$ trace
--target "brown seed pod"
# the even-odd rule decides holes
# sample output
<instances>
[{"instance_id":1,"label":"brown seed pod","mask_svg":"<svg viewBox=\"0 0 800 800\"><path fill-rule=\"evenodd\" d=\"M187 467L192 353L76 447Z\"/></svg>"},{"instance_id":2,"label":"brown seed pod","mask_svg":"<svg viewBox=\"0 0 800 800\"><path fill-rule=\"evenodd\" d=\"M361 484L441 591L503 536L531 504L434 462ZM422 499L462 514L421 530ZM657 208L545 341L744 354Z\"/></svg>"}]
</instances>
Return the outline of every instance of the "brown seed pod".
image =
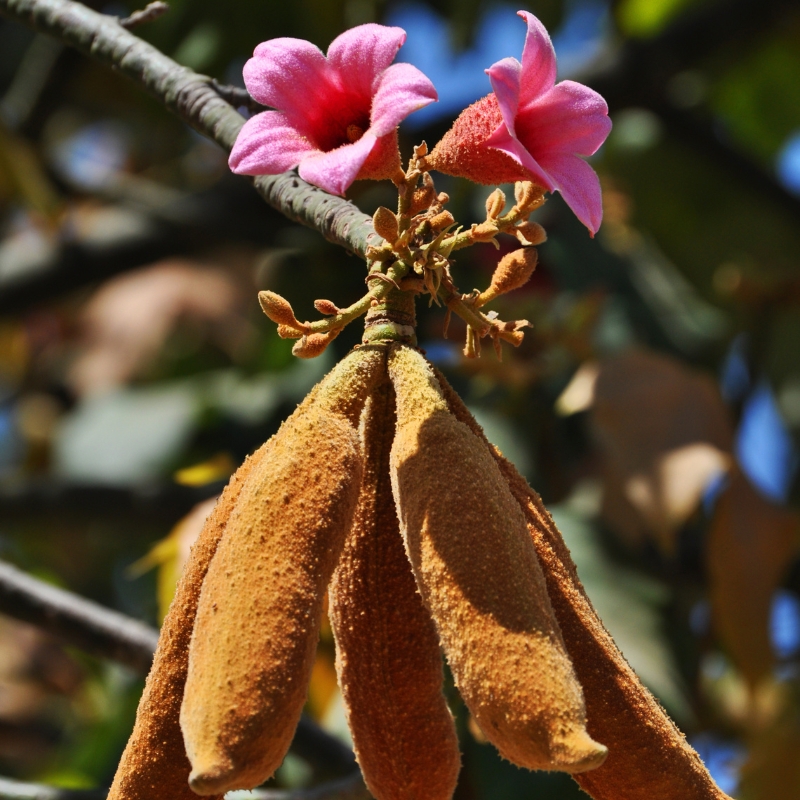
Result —
<instances>
[{"instance_id":1,"label":"brown seed pod","mask_svg":"<svg viewBox=\"0 0 800 800\"><path fill-rule=\"evenodd\" d=\"M479 437L494 458L526 518L528 528L544 571L548 592L568 651L585 694L590 734L606 743L610 755L599 769L576 776L577 782L594 800L731 800L715 784L699 757L648 690L641 684L598 617L585 593L566 545L541 500L517 471L486 439L479 425L439 372L436 376L452 413Z\"/></svg>"},{"instance_id":2,"label":"brown seed pod","mask_svg":"<svg viewBox=\"0 0 800 800\"><path fill-rule=\"evenodd\" d=\"M245 461L231 478L195 543L162 628L154 661L139 704L135 726L118 767L107 800L158 800L164 796L174 800L196 800L196 795L189 789L188 780L191 767L185 753L183 739L179 724L179 716L186 678L189 644L202 583L243 485L254 468L261 465L269 451L269 442Z\"/></svg>"},{"instance_id":3,"label":"brown seed pod","mask_svg":"<svg viewBox=\"0 0 800 800\"><path fill-rule=\"evenodd\" d=\"M387 368L397 395L397 432L391 452L392 484L406 546L423 599L431 613L460 691L481 729L505 758L525 768L580 772L598 767L608 754L605 747L592 740L585 730L586 718L581 687L576 679L549 602L543 575L520 509L484 443L451 414L429 365L419 353L405 346L391 349Z\"/></svg>"},{"instance_id":4,"label":"brown seed pod","mask_svg":"<svg viewBox=\"0 0 800 800\"><path fill-rule=\"evenodd\" d=\"M359 492L362 460L356 424L368 392L384 377L385 349L376 347L356 350L334 369L269 442L269 454L252 471L241 492L203 584L190 646L188 674L180 718L191 767L190 785L196 794L211 795L237 788L253 788L272 775L288 749L304 703L318 635L324 593L348 531Z\"/></svg>"},{"instance_id":5,"label":"brown seed pod","mask_svg":"<svg viewBox=\"0 0 800 800\"><path fill-rule=\"evenodd\" d=\"M351 531L330 586L330 614L337 647L337 670L357 755L368 789L379 800L450 800L455 789L460 765L459 749L453 721L442 693L442 663L437 634L428 612L420 598L401 537L389 477L389 456L394 430L394 396L387 383L373 392L366 409L362 437L366 450L361 492Z\"/></svg>"}]
</instances>

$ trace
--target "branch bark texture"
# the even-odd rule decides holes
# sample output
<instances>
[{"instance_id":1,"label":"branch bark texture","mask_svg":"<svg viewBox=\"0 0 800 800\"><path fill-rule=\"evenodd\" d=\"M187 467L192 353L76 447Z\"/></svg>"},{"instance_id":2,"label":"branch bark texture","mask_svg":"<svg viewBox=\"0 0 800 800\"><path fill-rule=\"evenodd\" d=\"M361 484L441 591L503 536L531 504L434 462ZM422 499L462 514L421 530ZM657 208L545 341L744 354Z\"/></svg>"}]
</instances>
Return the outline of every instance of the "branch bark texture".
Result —
<instances>
[{"instance_id":1,"label":"branch bark texture","mask_svg":"<svg viewBox=\"0 0 800 800\"><path fill-rule=\"evenodd\" d=\"M196 130L214 141L229 152L245 120L236 109L215 91L209 78L180 65L120 25L117 18L98 13L73 0L0 0L0 12L72 46L135 81ZM351 203L310 185L291 172L282 175L258 177L255 182L256 188L268 203L292 220L316 229L329 240L361 255L365 253L368 245L382 243L371 225L371 220Z\"/></svg>"},{"instance_id":2,"label":"branch bark texture","mask_svg":"<svg viewBox=\"0 0 800 800\"><path fill-rule=\"evenodd\" d=\"M35 625L64 641L94 655L119 662L140 673L146 674L150 667L158 638L157 630L119 613L39 580L5 562L0 562L0 612Z\"/></svg>"}]
</instances>

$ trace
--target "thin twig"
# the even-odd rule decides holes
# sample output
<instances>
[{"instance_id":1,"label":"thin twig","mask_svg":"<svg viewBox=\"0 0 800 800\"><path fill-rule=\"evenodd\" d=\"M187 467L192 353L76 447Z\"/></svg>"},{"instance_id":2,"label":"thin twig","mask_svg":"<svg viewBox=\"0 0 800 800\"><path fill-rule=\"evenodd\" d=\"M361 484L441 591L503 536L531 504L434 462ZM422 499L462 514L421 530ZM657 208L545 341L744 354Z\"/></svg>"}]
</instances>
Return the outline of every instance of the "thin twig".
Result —
<instances>
[{"instance_id":1,"label":"thin twig","mask_svg":"<svg viewBox=\"0 0 800 800\"><path fill-rule=\"evenodd\" d=\"M65 641L94 655L113 660L126 665L138 672L145 673L149 670L158 638L158 631L131 618L37 579L7 563L0 561L0 612L35 625Z\"/></svg>"},{"instance_id":2,"label":"thin twig","mask_svg":"<svg viewBox=\"0 0 800 800\"><path fill-rule=\"evenodd\" d=\"M67 43L137 82L196 130L230 151L245 120L211 85L211 79L180 65L118 24L117 18L100 14L72 0L0 0L0 12ZM267 202L290 219L316 229L327 239L363 256L369 245L379 246L383 241L373 230L371 219L351 203L308 184L292 172L274 176L260 176L255 181L256 188Z\"/></svg>"},{"instance_id":3,"label":"thin twig","mask_svg":"<svg viewBox=\"0 0 800 800\"><path fill-rule=\"evenodd\" d=\"M149 3L144 9L136 11L129 16L119 20L119 25L128 30L157 19L162 16L170 10L168 4L160 0L156 0Z\"/></svg>"},{"instance_id":4,"label":"thin twig","mask_svg":"<svg viewBox=\"0 0 800 800\"><path fill-rule=\"evenodd\" d=\"M226 796L226 800L367 800L371 797L365 787L360 773L346 778L329 782L313 788L301 790L261 790L229 792ZM0 800L105 800L107 793L106 789L73 790L17 781L0 777Z\"/></svg>"}]
</instances>

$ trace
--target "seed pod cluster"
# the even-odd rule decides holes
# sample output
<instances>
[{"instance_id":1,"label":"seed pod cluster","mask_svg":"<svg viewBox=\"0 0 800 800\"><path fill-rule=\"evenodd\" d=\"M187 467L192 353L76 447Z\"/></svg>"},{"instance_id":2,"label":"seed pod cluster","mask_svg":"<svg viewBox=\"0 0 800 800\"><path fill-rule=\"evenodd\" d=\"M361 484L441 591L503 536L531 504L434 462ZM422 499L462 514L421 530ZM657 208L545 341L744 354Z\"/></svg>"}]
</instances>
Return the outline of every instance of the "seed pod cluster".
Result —
<instances>
[{"instance_id":1,"label":"seed pod cluster","mask_svg":"<svg viewBox=\"0 0 800 800\"><path fill-rule=\"evenodd\" d=\"M287 751L304 702L327 587L337 650L337 670L357 755L368 787L377 800L450 800L455 790L460 760L454 725L442 692L442 647L463 698L484 734L508 760L524 768L569 771L594 800L726 800L681 734L636 677L599 621L579 582L566 547L537 495L493 446L447 383L413 347L393 343L365 346L351 354L320 383L275 436L240 468L223 494L194 549L166 622L132 736L109 796L110 800L187 800L255 786L271 776Z\"/></svg>"}]
</instances>

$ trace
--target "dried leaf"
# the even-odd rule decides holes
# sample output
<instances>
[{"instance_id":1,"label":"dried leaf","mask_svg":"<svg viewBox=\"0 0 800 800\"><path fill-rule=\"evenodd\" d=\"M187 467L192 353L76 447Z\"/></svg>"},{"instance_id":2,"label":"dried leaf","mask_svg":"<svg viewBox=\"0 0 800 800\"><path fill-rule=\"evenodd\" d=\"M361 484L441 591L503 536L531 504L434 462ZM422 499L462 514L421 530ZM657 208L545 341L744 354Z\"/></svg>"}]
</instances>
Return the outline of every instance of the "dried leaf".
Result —
<instances>
[{"instance_id":1,"label":"dried leaf","mask_svg":"<svg viewBox=\"0 0 800 800\"><path fill-rule=\"evenodd\" d=\"M797 552L800 523L797 514L777 506L762 496L739 470L734 470L728 485L717 501L708 540L707 555L711 592L712 613L716 630L734 662L741 671L752 688L771 674L774 659L769 636L769 616L773 596Z\"/></svg>"}]
</instances>

